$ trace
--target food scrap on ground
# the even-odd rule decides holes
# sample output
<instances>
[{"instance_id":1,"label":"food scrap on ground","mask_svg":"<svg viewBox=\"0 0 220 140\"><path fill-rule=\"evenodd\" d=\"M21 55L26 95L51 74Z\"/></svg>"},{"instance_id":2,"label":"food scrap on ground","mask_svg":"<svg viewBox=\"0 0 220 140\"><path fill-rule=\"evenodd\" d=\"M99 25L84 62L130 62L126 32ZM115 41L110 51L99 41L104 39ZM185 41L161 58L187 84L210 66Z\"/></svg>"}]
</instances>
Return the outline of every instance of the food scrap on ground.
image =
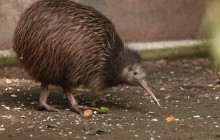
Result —
<instances>
[{"instance_id":1,"label":"food scrap on ground","mask_svg":"<svg viewBox=\"0 0 220 140\"><path fill-rule=\"evenodd\" d=\"M175 117L167 117L166 120L168 122L175 121Z\"/></svg>"},{"instance_id":2,"label":"food scrap on ground","mask_svg":"<svg viewBox=\"0 0 220 140\"><path fill-rule=\"evenodd\" d=\"M109 109L105 107L101 107L98 111L100 114L104 114L108 113Z\"/></svg>"},{"instance_id":3,"label":"food scrap on ground","mask_svg":"<svg viewBox=\"0 0 220 140\"><path fill-rule=\"evenodd\" d=\"M92 114L92 110L88 109L84 111L84 116L91 116Z\"/></svg>"}]
</instances>

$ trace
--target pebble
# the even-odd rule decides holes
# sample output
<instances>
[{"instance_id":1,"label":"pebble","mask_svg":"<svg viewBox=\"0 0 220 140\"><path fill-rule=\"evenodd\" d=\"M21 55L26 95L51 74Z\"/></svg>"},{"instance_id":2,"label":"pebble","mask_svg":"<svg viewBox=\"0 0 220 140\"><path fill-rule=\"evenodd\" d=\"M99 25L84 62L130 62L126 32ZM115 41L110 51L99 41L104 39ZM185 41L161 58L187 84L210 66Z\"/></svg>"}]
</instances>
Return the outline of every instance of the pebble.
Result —
<instances>
[{"instance_id":1,"label":"pebble","mask_svg":"<svg viewBox=\"0 0 220 140\"><path fill-rule=\"evenodd\" d=\"M3 107L8 110L10 110L10 107L5 107L7 106Z\"/></svg>"},{"instance_id":2,"label":"pebble","mask_svg":"<svg viewBox=\"0 0 220 140\"><path fill-rule=\"evenodd\" d=\"M81 137L77 136L74 138L78 139Z\"/></svg>"},{"instance_id":3,"label":"pebble","mask_svg":"<svg viewBox=\"0 0 220 140\"><path fill-rule=\"evenodd\" d=\"M162 91L166 89L163 87L161 87L160 90L162 90Z\"/></svg>"},{"instance_id":4,"label":"pebble","mask_svg":"<svg viewBox=\"0 0 220 140\"><path fill-rule=\"evenodd\" d=\"M31 104L36 104L36 102L34 101L32 101Z\"/></svg>"},{"instance_id":5,"label":"pebble","mask_svg":"<svg viewBox=\"0 0 220 140\"><path fill-rule=\"evenodd\" d=\"M210 84L207 86L212 87L213 87L213 84Z\"/></svg>"},{"instance_id":6,"label":"pebble","mask_svg":"<svg viewBox=\"0 0 220 140\"><path fill-rule=\"evenodd\" d=\"M72 132L68 132L68 134L72 134Z\"/></svg>"},{"instance_id":7,"label":"pebble","mask_svg":"<svg viewBox=\"0 0 220 140\"><path fill-rule=\"evenodd\" d=\"M11 94L11 97L15 97L14 98L18 96L14 94Z\"/></svg>"},{"instance_id":8,"label":"pebble","mask_svg":"<svg viewBox=\"0 0 220 140\"><path fill-rule=\"evenodd\" d=\"M5 128L0 128L0 131L5 131Z\"/></svg>"},{"instance_id":9,"label":"pebble","mask_svg":"<svg viewBox=\"0 0 220 140\"><path fill-rule=\"evenodd\" d=\"M36 127L32 126L29 126L26 128L30 129L34 129Z\"/></svg>"},{"instance_id":10,"label":"pebble","mask_svg":"<svg viewBox=\"0 0 220 140\"><path fill-rule=\"evenodd\" d=\"M174 71L170 71L170 74L174 74Z\"/></svg>"},{"instance_id":11,"label":"pebble","mask_svg":"<svg viewBox=\"0 0 220 140\"><path fill-rule=\"evenodd\" d=\"M152 119L151 121L158 121L158 119L154 118L156 119Z\"/></svg>"},{"instance_id":12,"label":"pebble","mask_svg":"<svg viewBox=\"0 0 220 140\"><path fill-rule=\"evenodd\" d=\"M12 82L12 80L8 79L6 79L6 83L9 84L13 83Z\"/></svg>"},{"instance_id":13,"label":"pebble","mask_svg":"<svg viewBox=\"0 0 220 140\"><path fill-rule=\"evenodd\" d=\"M10 115L8 116L1 116L1 118L12 119L12 116ZM0 126L1 127L3 127L3 125Z\"/></svg>"},{"instance_id":14,"label":"pebble","mask_svg":"<svg viewBox=\"0 0 220 140\"><path fill-rule=\"evenodd\" d=\"M16 110L21 110L23 108L13 108Z\"/></svg>"}]
</instances>

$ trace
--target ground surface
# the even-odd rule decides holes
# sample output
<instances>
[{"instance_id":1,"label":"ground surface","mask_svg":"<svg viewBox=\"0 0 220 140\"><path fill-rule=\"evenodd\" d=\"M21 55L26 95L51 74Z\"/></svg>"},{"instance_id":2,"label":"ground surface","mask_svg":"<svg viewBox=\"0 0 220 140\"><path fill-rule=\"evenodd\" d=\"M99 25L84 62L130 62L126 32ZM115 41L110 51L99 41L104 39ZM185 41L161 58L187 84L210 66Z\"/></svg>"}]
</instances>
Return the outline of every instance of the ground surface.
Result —
<instances>
[{"instance_id":1,"label":"ground surface","mask_svg":"<svg viewBox=\"0 0 220 140\"><path fill-rule=\"evenodd\" d=\"M66 100L62 99L63 93L60 88L50 87L50 94L49 103L63 107L59 109L60 113L56 112L38 111L36 105L38 101L40 87L27 76L21 68L15 67L0 69L0 140L15 139L51 139L55 140L66 139L87 139L91 140L130 139L163 139L174 140L197 139L203 140L216 139L220 138L220 104L219 100L220 92L220 88L215 88L208 86L216 80L216 76L213 68L207 59L199 58L193 59L186 59L171 61L162 60L154 62L146 62L148 66L148 81L149 85L159 100L164 109L160 110L151 100L151 97L144 95L144 91L140 87L120 86L109 89L99 94L95 94L83 89L73 89L80 104L91 105L91 102L97 99L96 103L96 107L106 107L110 109L109 113L103 115L99 114L95 114L89 117L80 116L68 110L68 104ZM105 133L94 135L88 135L85 133L95 129L105 131ZM167 122L166 118L170 116L176 116L176 122Z\"/></svg>"}]
</instances>

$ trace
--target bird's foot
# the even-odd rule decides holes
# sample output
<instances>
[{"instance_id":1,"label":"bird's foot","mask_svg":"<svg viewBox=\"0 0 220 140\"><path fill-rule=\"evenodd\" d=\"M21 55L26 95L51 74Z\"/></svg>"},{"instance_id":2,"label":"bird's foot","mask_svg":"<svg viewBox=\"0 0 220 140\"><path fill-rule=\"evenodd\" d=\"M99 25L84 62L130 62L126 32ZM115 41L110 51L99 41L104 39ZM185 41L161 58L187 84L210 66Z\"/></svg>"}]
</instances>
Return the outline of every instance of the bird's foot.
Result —
<instances>
[{"instance_id":1,"label":"bird's foot","mask_svg":"<svg viewBox=\"0 0 220 140\"><path fill-rule=\"evenodd\" d=\"M90 109L94 111L98 111L100 109L93 107L86 106L80 105L77 107L81 109L81 110L85 110Z\"/></svg>"},{"instance_id":2,"label":"bird's foot","mask_svg":"<svg viewBox=\"0 0 220 140\"><path fill-rule=\"evenodd\" d=\"M86 106L80 105L71 105L70 108L70 110L74 111L79 114L82 115L83 115L83 111L89 109L94 110L92 111L97 111L100 109L93 107Z\"/></svg>"},{"instance_id":3,"label":"bird's foot","mask_svg":"<svg viewBox=\"0 0 220 140\"><path fill-rule=\"evenodd\" d=\"M39 102L38 107L40 110L45 110L53 112L61 112L59 110L54 107L56 106L49 105L45 103L40 103Z\"/></svg>"},{"instance_id":4,"label":"bird's foot","mask_svg":"<svg viewBox=\"0 0 220 140\"><path fill-rule=\"evenodd\" d=\"M216 80L212 85L213 87L219 84L220 84L220 79Z\"/></svg>"}]
</instances>

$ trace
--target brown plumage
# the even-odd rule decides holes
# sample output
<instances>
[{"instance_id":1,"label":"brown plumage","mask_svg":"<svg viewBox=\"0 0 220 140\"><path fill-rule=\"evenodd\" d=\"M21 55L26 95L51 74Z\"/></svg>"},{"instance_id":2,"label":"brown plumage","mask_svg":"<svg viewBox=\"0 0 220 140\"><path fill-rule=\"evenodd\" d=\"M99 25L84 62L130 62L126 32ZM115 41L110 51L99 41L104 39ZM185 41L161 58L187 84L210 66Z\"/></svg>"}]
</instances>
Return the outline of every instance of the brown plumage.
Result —
<instances>
[{"instance_id":1,"label":"brown plumage","mask_svg":"<svg viewBox=\"0 0 220 140\"><path fill-rule=\"evenodd\" d=\"M71 109L79 113L82 111L78 108L85 108L77 105L77 102L71 93L71 88L79 85L83 85L95 91L99 91L107 87L114 85L126 83L131 84L136 84L145 78L145 65L140 56L135 52L125 47L121 39L118 35L112 22L102 14L93 8L85 5L76 3L68 0L42 0L37 2L36 2L22 14L15 31L13 42L14 44L13 48L16 53L18 58L25 69L32 78L42 83L42 89L39 103L39 107L52 111L57 111L46 103L46 94L49 84L60 86L62 87L69 101Z\"/></svg>"}]
</instances>

